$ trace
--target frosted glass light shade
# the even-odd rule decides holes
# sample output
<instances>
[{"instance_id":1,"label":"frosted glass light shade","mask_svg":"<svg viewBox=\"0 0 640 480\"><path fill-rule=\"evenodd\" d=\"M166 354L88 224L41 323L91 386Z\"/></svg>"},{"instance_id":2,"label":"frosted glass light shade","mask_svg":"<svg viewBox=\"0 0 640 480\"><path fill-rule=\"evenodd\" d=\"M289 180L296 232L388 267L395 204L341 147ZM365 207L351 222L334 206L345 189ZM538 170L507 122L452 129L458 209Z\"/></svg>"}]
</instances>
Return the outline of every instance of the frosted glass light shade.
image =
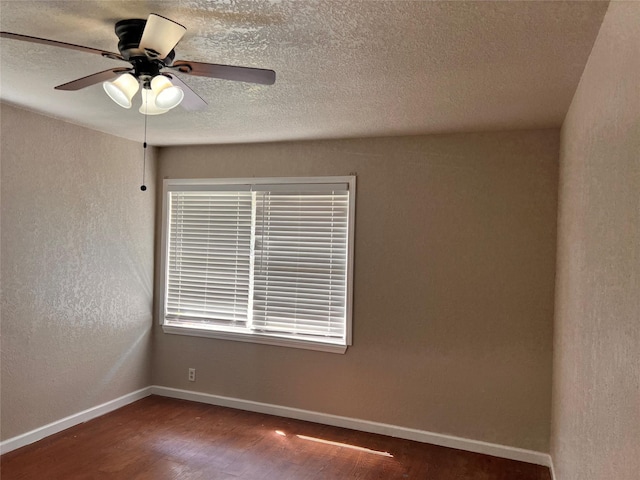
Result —
<instances>
[{"instance_id":1,"label":"frosted glass light shade","mask_svg":"<svg viewBox=\"0 0 640 480\"><path fill-rule=\"evenodd\" d=\"M162 75L156 75L151 82L151 89L155 94L155 104L158 108L165 109L171 109L180 104L184 97L184 92L180 87L174 86L168 78Z\"/></svg>"},{"instance_id":2,"label":"frosted glass light shade","mask_svg":"<svg viewBox=\"0 0 640 480\"><path fill-rule=\"evenodd\" d=\"M132 103L131 100L139 88L138 80L132 75L127 73L121 75L113 81L103 82L103 87L108 96L116 103L124 108L131 108Z\"/></svg>"},{"instance_id":3,"label":"frosted glass light shade","mask_svg":"<svg viewBox=\"0 0 640 480\"><path fill-rule=\"evenodd\" d=\"M143 88L141 93L142 99L142 104L139 110L140 113L148 115L157 115L165 113L169 111L169 109L164 109L156 107L156 97L155 92L147 88Z\"/></svg>"}]
</instances>

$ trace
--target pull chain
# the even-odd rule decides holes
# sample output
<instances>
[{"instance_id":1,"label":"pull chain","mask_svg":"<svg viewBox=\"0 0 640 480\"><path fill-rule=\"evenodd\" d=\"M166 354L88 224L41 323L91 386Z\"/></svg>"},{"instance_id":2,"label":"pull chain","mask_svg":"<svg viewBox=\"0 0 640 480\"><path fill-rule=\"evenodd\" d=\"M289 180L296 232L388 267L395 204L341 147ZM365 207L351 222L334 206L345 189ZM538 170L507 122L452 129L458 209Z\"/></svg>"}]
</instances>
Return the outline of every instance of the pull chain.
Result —
<instances>
[{"instance_id":1,"label":"pull chain","mask_svg":"<svg viewBox=\"0 0 640 480\"><path fill-rule=\"evenodd\" d=\"M142 180L141 191L146 191L147 188L145 184L146 163L147 139L147 103L145 100L144 128L143 154L143 165ZM144 94L145 93L143 89Z\"/></svg>"}]
</instances>

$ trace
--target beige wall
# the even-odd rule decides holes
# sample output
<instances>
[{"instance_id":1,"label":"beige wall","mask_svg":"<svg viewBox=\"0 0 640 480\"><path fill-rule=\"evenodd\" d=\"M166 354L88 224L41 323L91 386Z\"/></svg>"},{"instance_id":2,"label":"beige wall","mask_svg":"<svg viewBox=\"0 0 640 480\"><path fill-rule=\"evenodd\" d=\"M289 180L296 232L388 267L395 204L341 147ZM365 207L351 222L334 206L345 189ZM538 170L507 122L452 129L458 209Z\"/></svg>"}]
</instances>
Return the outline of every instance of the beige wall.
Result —
<instances>
[{"instance_id":1,"label":"beige wall","mask_svg":"<svg viewBox=\"0 0 640 480\"><path fill-rule=\"evenodd\" d=\"M354 345L343 355L236 342L165 334L155 327L153 380L156 384L380 422L548 452L556 233L557 169L559 130L250 145L165 148L159 154L159 178L342 175L357 172ZM197 368L197 383L187 381L187 367Z\"/></svg>"},{"instance_id":2,"label":"beige wall","mask_svg":"<svg viewBox=\"0 0 640 480\"><path fill-rule=\"evenodd\" d=\"M558 249L558 260L553 398L552 453L558 480L636 480L640 474L640 85L640 3L614 1L610 5L562 130Z\"/></svg>"},{"instance_id":3,"label":"beige wall","mask_svg":"<svg viewBox=\"0 0 640 480\"><path fill-rule=\"evenodd\" d=\"M3 104L1 112L1 237L2 317L1 418L2 439L7 439L149 385L149 366L153 264L154 206L153 169L149 170L151 190L143 194L139 189L142 166L141 145L15 108Z\"/></svg>"}]
</instances>

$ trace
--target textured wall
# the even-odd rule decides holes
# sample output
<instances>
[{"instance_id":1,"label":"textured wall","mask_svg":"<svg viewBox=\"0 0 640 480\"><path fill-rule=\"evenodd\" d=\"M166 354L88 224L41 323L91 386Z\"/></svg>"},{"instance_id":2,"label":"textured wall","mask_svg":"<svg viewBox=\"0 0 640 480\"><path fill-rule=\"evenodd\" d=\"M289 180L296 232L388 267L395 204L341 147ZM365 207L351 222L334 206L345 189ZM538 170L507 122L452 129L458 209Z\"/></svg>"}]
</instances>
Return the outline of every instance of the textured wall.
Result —
<instances>
[{"instance_id":1,"label":"textured wall","mask_svg":"<svg viewBox=\"0 0 640 480\"><path fill-rule=\"evenodd\" d=\"M557 129L519 132L208 147L163 148L160 153L159 178L342 175L357 171L356 242L354 308L354 345L343 355L228 341L164 334L156 325L153 380L156 384L398 425L548 452L556 234L557 164L560 135ZM187 367L198 368L197 383L187 382Z\"/></svg>"},{"instance_id":2,"label":"textured wall","mask_svg":"<svg viewBox=\"0 0 640 480\"><path fill-rule=\"evenodd\" d=\"M640 86L640 2L614 2L610 6L562 130L556 323L554 346L552 453L558 480L636 480L640 474Z\"/></svg>"},{"instance_id":3,"label":"textured wall","mask_svg":"<svg viewBox=\"0 0 640 480\"><path fill-rule=\"evenodd\" d=\"M149 385L149 363L152 295L154 215L154 173L149 169L151 190L143 194L139 189L142 150L140 144L124 140L8 106L3 104L1 114L1 212L2 340L1 427L4 440Z\"/></svg>"}]
</instances>

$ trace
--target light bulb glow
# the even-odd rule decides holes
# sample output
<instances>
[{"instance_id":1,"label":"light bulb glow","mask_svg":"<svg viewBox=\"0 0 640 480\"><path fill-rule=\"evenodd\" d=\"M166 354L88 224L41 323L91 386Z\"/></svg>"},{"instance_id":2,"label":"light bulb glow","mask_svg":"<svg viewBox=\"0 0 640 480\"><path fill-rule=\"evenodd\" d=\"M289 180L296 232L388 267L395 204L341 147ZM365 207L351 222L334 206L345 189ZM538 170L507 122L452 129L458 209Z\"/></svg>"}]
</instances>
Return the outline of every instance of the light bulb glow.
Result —
<instances>
[{"instance_id":1,"label":"light bulb glow","mask_svg":"<svg viewBox=\"0 0 640 480\"><path fill-rule=\"evenodd\" d=\"M132 75L127 73L121 75L113 81L103 83L103 87L108 96L116 103L124 108L131 108L132 103L131 100L139 88L138 80Z\"/></svg>"},{"instance_id":2,"label":"light bulb glow","mask_svg":"<svg viewBox=\"0 0 640 480\"><path fill-rule=\"evenodd\" d=\"M142 99L142 104L139 110L140 113L148 115L157 115L165 113L169 111L169 109L164 109L156 107L156 97L155 92L144 87L141 93Z\"/></svg>"},{"instance_id":3,"label":"light bulb glow","mask_svg":"<svg viewBox=\"0 0 640 480\"><path fill-rule=\"evenodd\" d=\"M184 97L184 92L180 87L174 86L168 78L163 75L156 75L151 82L151 89L155 95L155 106L161 109L171 109L180 104Z\"/></svg>"}]
</instances>

